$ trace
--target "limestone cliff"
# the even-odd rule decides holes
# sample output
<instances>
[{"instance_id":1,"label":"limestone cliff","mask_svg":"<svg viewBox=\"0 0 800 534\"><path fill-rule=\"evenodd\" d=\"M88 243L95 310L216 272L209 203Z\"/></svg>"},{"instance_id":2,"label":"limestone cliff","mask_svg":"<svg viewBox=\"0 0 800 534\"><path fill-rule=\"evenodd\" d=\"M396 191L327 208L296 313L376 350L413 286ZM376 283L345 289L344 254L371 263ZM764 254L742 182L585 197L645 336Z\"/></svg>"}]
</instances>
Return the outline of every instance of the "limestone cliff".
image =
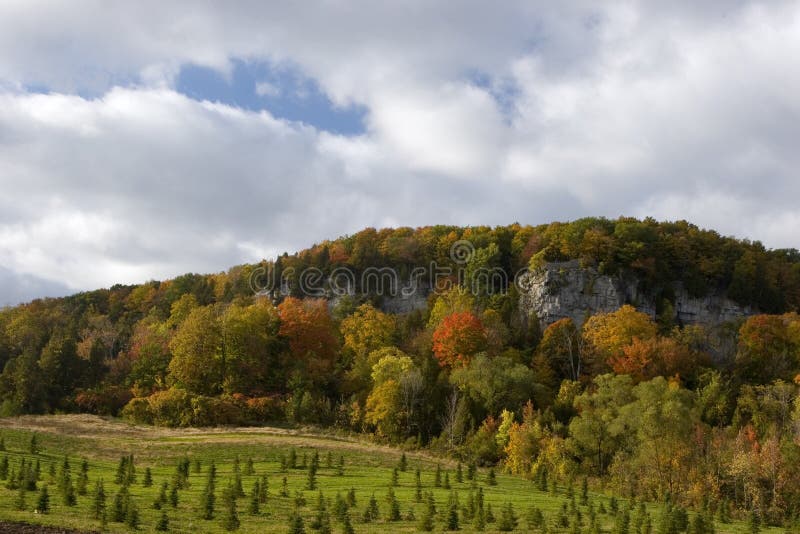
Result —
<instances>
[{"instance_id":1,"label":"limestone cliff","mask_svg":"<svg viewBox=\"0 0 800 534\"><path fill-rule=\"evenodd\" d=\"M551 263L521 276L517 282L520 292L520 310L528 316L537 315L543 327L567 316L580 325L590 316L597 313L613 311L626 304L631 304L641 311L655 317L656 311L655 296L641 292L637 279L621 275L611 276L598 273L596 269L582 267L575 261ZM679 282L674 282L671 288L675 296L674 302L675 322L683 324L697 324L716 325L745 317L755 312L749 308L740 306L723 295L718 293L699 298L692 297Z\"/></svg>"}]
</instances>

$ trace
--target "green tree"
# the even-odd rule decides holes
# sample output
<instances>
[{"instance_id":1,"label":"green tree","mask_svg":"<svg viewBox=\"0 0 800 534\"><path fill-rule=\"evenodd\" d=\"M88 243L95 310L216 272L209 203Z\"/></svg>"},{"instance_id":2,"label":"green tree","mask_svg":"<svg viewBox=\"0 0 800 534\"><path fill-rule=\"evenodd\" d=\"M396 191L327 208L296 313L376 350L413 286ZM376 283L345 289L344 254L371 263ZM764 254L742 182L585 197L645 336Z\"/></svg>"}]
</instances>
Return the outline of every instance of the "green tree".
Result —
<instances>
[{"instance_id":1,"label":"green tree","mask_svg":"<svg viewBox=\"0 0 800 534\"><path fill-rule=\"evenodd\" d=\"M50 509L50 500L47 485L43 485L39 493L37 501L36 510L38 513L45 514L49 513Z\"/></svg>"},{"instance_id":2,"label":"green tree","mask_svg":"<svg viewBox=\"0 0 800 534\"><path fill-rule=\"evenodd\" d=\"M106 497L102 480L95 481L91 510L92 516L94 520L99 520L105 517L106 501Z\"/></svg>"},{"instance_id":3,"label":"green tree","mask_svg":"<svg viewBox=\"0 0 800 534\"><path fill-rule=\"evenodd\" d=\"M212 307L199 307L192 310L176 331L169 345L173 355L169 365L170 380L191 392L206 395L213 395L220 391L222 385L224 365L221 353L222 335L218 319Z\"/></svg>"},{"instance_id":4,"label":"green tree","mask_svg":"<svg viewBox=\"0 0 800 534\"><path fill-rule=\"evenodd\" d=\"M236 499L237 495L237 491L234 484L229 484L223 492L223 498L224 514L222 520L222 526L227 531L232 531L237 530L240 526L240 521L238 516Z\"/></svg>"}]
</instances>

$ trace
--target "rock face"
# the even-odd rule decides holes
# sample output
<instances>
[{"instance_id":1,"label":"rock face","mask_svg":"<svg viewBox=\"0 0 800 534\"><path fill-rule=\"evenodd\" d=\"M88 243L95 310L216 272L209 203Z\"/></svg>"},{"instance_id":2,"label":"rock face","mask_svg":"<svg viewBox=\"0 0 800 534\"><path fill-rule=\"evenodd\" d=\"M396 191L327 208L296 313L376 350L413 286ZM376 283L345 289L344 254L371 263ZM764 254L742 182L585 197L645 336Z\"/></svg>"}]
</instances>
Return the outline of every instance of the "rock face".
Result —
<instances>
[{"instance_id":1,"label":"rock face","mask_svg":"<svg viewBox=\"0 0 800 534\"><path fill-rule=\"evenodd\" d=\"M627 303L655 318L656 312L655 296L642 293L638 288L638 280L630 277L602 275L592 268L582 268L576 259L568 262L550 263L537 270L523 274L516 282L520 292L520 309L528 316L537 315L543 327L563 318L570 318L579 326L590 316L597 313L612 312ZM676 282L672 287L675 297L674 305L675 321L682 324L702 324L714 326L751 315L756 311L741 306L719 294L713 294L700 298L691 297L680 283Z\"/></svg>"}]
</instances>

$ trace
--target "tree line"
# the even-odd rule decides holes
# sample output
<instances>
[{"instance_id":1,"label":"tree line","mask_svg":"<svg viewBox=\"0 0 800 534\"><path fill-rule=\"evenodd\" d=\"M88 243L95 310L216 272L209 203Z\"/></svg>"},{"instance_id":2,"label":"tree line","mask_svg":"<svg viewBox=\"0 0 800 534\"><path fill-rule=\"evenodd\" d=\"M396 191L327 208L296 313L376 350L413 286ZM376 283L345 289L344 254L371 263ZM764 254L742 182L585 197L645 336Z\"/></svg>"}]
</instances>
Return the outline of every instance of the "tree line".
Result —
<instances>
[{"instance_id":1,"label":"tree line","mask_svg":"<svg viewBox=\"0 0 800 534\"><path fill-rule=\"evenodd\" d=\"M537 319L519 314L515 291L472 293L456 283L431 295L427 309L400 315L382 313L376 296L342 297L335 302L286 296L276 299L254 296L247 283L255 266L243 266L213 276L188 275L172 280L84 293L61 299L40 300L0 311L0 414L70 411L120 415L138 422L177 426L282 422L335 426L408 446L429 448L481 465L491 465L541 481L566 481L585 475L620 492L740 513L754 508L766 522L790 522L800 511L798 467L800 319L796 313L800 269L796 251L769 251L757 243L737 241L682 223L657 223L653 221L586 219L572 223L533 227L465 228L438 227L363 232L276 260L280 267L351 265L355 268L387 264L402 268L436 257L447 262L453 241L470 239L480 260L506 269L575 257L603 272L634 271L652 291L666 290L670 282L681 278L693 292L720 291L769 313L715 328L679 325L660 315L657 321L629 306L590 318L580 326L565 318L541 330Z\"/></svg>"}]
</instances>

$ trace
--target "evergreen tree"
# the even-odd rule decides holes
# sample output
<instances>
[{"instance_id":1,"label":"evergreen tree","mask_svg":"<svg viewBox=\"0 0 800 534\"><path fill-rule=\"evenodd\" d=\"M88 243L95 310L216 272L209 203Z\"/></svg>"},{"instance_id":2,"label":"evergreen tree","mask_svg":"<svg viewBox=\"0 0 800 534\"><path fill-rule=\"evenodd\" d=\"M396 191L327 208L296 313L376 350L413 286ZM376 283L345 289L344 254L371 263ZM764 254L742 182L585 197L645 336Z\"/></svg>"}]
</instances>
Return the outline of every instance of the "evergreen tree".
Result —
<instances>
[{"instance_id":1,"label":"evergreen tree","mask_svg":"<svg viewBox=\"0 0 800 534\"><path fill-rule=\"evenodd\" d=\"M169 531L169 519L167 515L166 511L162 511L161 515L154 529L159 532L164 532Z\"/></svg>"},{"instance_id":2,"label":"evergreen tree","mask_svg":"<svg viewBox=\"0 0 800 534\"><path fill-rule=\"evenodd\" d=\"M475 479L477 469L476 465L474 461L472 461L468 464L467 469L467 474L466 478L471 481Z\"/></svg>"},{"instance_id":3,"label":"evergreen tree","mask_svg":"<svg viewBox=\"0 0 800 534\"><path fill-rule=\"evenodd\" d=\"M390 482L390 486L393 487L397 485L398 484L399 476L398 468L393 468Z\"/></svg>"},{"instance_id":4,"label":"evergreen tree","mask_svg":"<svg viewBox=\"0 0 800 534\"><path fill-rule=\"evenodd\" d=\"M418 530L428 532L432 531L434 529L434 525L436 510L434 497L432 492L428 492L426 495L426 505L418 524Z\"/></svg>"},{"instance_id":5,"label":"evergreen tree","mask_svg":"<svg viewBox=\"0 0 800 534\"><path fill-rule=\"evenodd\" d=\"M419 468L416 468L415 473L415 502L419 503L422 502L423 495L422 493L421 472Z\"/></svg>"},{"instance_id":6,"label":"evergreen tree","mask_svg":"<svg viewBox=\"0 0 800 534\"><path fill-rule=\"evenodd\" d=\"M269 485L267 475L263 474L260 479L259 488L259 503L262 504L266 503L268 498L268 489Z\"/></svg>"},{"instance_id":7,"label":"evergreen tree","mask_svg":"<svg viewBox=\"0 0 800 534\"><path fill-rule=\"evenodd\" d=\"M443 481L442 487L449 490L451 488L449 476L449 472L445 472L444 477L444 483Z\"/></svg>"},{"instance_id":8,"label":"evergreen tree","mask_svg":"<svg viewBox=\"0 0 800 534\"><path fill-rule=\"evenodd\" d=\"M393 488L390 487L388 491L387 498L387 502L389 506L389 513L387 519L390 521L401 521L401 514L399 502L394 492Z\"/></svg>"},{"instance_id":9,"label":"evergreen tree","mask_svg":"<svg viewBox=\"0 0 800 534\"><path fill-rule=\"evenodd\" d=\"M318 530L319 534L331 534L332 530L329 513L324 510L319 518L319 523ZM344 517L343 524L346 522L349 522L349 512L347 512Z\"/></svg>"},{"instance_id":10,"label":"evergreen tree","mask_svg":"<svg viewBox=\"0 0 800 534\"><path fill-rule=\"evenodd\" d=\"M209 469L207 477L206 485L201 495L200 508L200 517L205 520L210 520L214 518L215 495L215 480L216 470L212 462L212 467Z\"/></svg>"},{"instance_id":11,"label":"evergreen tree","mask_svg":"<svg viewBox=\"0 0 800 534\"><path fill-rule=\"evenodd\" d=\"M173 485L171 488L170 492L169 499L170 504L173 509L177 508L179 502L179 498L178 491L177 487Z\"/></svg>"},{"instance_id":12,"label":"evergreen tree","mask_svg":"<svg viewBox=\"0 0 800 534\"><path fill-rule=\"evenodd\" d=\"M336 497L334 501L334 514L338 521L343 521L344 516L348 510L348 506L346 500L342 497L341 493L337 492Z\"/></svg>"},{"instance_id":13,"label":"evergreen tree","mask_svg":"<svg viewBox=\"0 0 800 534\"><path fill-rule=\"evenodd\" d=\"M346 500L349 507L353 507L357 505L356 493L355 489L351 487L347 494Z\"/></svg>"},{"instance_id":14,"label":"evergreen tree","mask_svg":"<svg viewBox=\"0 0 800 534\"><path fill-rule=\"evenodd\" d=\"M136 470L134 462L134 457L132 453L128 458L126 465L125 484L129 485L136 482Z\"/></svg>"},{"instance_id":15,"label":"evergreen tree","mask_svg":"<svg viewBox=\"0 0 800 534\"><path fill-rule=\"evenodd\" d=\"M488 503L486 509L486 522L487 524L491 524L495 522L495 518L491 504L492 503Z\"/></svg>"},{"instance_id":16,"label":"evergreen tree","mask_svg":"<svg viewBox=\"0 0 800 534\"><path fill-rule=\"evenodd\" d=\"M490 468L487 477L487 484L491 486L493 486L497 485L496 476L494 468Z\"/></svg>"},{"instance_id":17,"label":"evergreen tree","mask_svg":"<svg viewBox=\"0 0 800 534\"><path fill-rule=\"evenodd\" d=\"M511 502L507 502L503 507L501 511L501 516L497 526L499 531L506 532L514 530L517 526L518 520L514 512L513 506Z\"/></svg>"},{"instance_id":18,"label":"evergreen tree","mask_svg":"<svg viewBox=\"0 0 800 534\"><path fill-rule=\"evenodd\" d=\"M581 489L580 504L584 506L588 505L588 480L585 476L582 480Z\"/></svg>"},{"instance_id":19,"label":"evergreen tree","mask_svg":"<svg viewBox=\"0 0 800 534\"><path fill-rule=\"evenodd\" d=\"M47 485L43 485L39 493L37 501L36 509L37 513L46 514L50 511L50 500Z\"/></svg>"},{"instance_id":20,"label":"evergreen tree","mask_svg":"<svg viewBox=\"0 0 800 534\"><path fill-rule=\"evenodd\" d=\"M337 469L337 476L344 476L344 467L345 463L344 456L340 454Z\"/></svg>"},{"instance_id":21,"label":"evergreen tree","mask_svg":"<svg viewBox=\"0 0 800 534\"><path fill-rule=\"evenodd\" d=\"M143 480L143 487L151 487L152 485L152 475L150 467L147 467L145 470Z\"/></svg>"},{"instance_id":22,"label":"evergreen tree","mask_svg":"<svg viewBox=\"0 0 800 534\"><path fill-rule=\"evenodd\" d=\"M129 498L127 486L122 486L115 495L114 500L111 520L115 522L124 522L127 516L129 502Z\"/></svg>"},{"instance_id":23,"label":"evergreen tree","mask_svg":"<svg viewBox=\"0 0 800 534\"><path fill-rule=\"evenodd\" d=\"M114 482L117 484L124 484L126 478L128 457L126 456L121 457L116 470L115 478Z\"/></svg>"},{"instance_id":24,"label":"evergreen tree","mask_svg":"<svg viewBox=\"0 0 800 534\"><path fill-rule=\"evenodd\" d=\"M333 466L333 462L332 455L331 451L327 451L326 456L326 468L332 468Z\"/></svg>"},{"instance_id":25,"label":"evergreen tree","mask_svg":"<svg viewBox=\"0 0 800 534\"><path fill-rule=\"evenodd\" d=\"M317 486L316 479L318 466L316 461L312 461L309 465L307 475L307 479L305 488L311 491L315 490Z\"/></svg>"},{"instance_id":26,"label":"evergreen tree","mask_svg":"<svg viewBox=\"0 0 800 534\"><path fill-rule=\"evenodd\" d=\"M349 512L346 513L342 522L342 534L355 534L354 527L353 529L352 523ZM321 534L323 534L324 530L321 530ZM327 531L330 532L330 530Z\"/></svg>"},{"instance_id":27,"label":"evergreen tree","mask_svg":"<svg viewBox=\"0 0 800 534\"><path fill-rule=\"evenodd\" d=\"M7 479L6 485L5 485L7 489L12 490L18 489L18 482L16 473L13 468L12 468Z\"/></svg>"},{"instance_id":28,"label":"evergreen tree","mask_svg":"<svg viewBox=\"0 0 800 534\"><path fill-rule=\"evenodd\" d=\"M294 448L291 448L289 452L288 462L288 468L291 469L296 469L297 465L297 454Z\"/></svg>"},{"instance_id":29,"label":"evergreen tree","mask_svg":"<svg viewBox=\"0 0 800 534\"><path fill-rule=\"evenodd\" d=\"M374 521L379 519L379 509L377 500L375 497L374 492L370 498L366 507L365 511L363 515L364 522L369 522Z\"/></svg>"},{"instance_id":30,"label":"evergreen tree","mask_svg":"<svg viewBox=\"0 0 800 534\"><path fill-rule=\"evenodd\" d=\"M167 502L167 493L168 485L166 482L162 482L159 493L153 503L153 509L161 510Z\"/></svg>"},{"instance_id":31,"label":"evergreen tree","mask_svg":"<svg viewBox=\"0 0 800 534\"><path fill-rule=\"evenodd\" d=\"M245 467L244 474L250 476L251 476L255 474L254 463L252 459L253 458L248 458Z\"/></svg>"},{"instance_id":32,"label":"evergreen tree","mask_svg":"<svg viewBox=\"0 0 800 534\"><path fill-rule=\"evenodd\" d=\"M294 510L289 517L289 534L305 534L304 522L298 510Z\"/></svg>"},{"instance_id":33,"label":"evergreen tree","mask_svg":"<svg viewBox=\"0 0 800 534\"><path fill-rule=\"evenodd\" d=\"M481 532L485 530L486 526L486 521L485 512L483 508L481 508L476 510L476 512L473 518L472 525L475 530Z\"/></svg>"},{"instance_id":34,"label":"evergreen tree","mask_svg":"<svg viewBox=\"0 0 800 534\"><path fill-rule=\"evenodd\" d=\"M537 506L532 506L528 511L526 515L526 520L529 530L532 531L536 529L540 529L544 524L544 516L541 510Z\"/></svg>"},{"instance_id":35,"label":"evergreen tree","mask_svg":"<svg viewBox=\"0 0 800 534\"><path fill-rule=\"evenodd\" d=\"M406 472L408 464L407 462L407 458L405 452L403 452L399 462L398 465L398 469L402 472Z\"/></svg>"},{"instance_id":36,"label":"evergreen tree","mask_svg":"<svg viewBox=\"0 0 800 534\"><path fill-rule=\"evenodd\" d=\"M222 524L224 529L227 531L232 531L237 530L240 526L240 521L238 515L236 499L237 497L237 490L234 483L231 483L223 492L223 498L224 512Z\"/></svg>"},{"instance_id":37,"label":"evergreen tree","mask_svg":"<svg viewBox=\"0 0 800 534\"><path fill-rule=\"evenodd\" d=\"M289 495L288 488L288 484L287 477L284 476L282 479L282 484L280 494L281 497L288 497Z\"/></svg>"},{"instance_id":38,"label":"evergreen tree","mask_svg":"<svg viewBox=\"0 0 800 534\"><path fill-rule=\"evenodd\" d=\"M441 487L442 485L441 468L440 464L437 464L436 467L434 479L434 486L437 487Z\"/></svg>"},{"instance_id":39,"label":"evergreen tree","mask_svg":"<svg viewBox=\"0 0 800 534\"><path fill-rule=\"evenodd\" d=\"M125 519L125 523L130 529L135 530L139 528L140 522L140 517L137 505L135 503L130 497L127 507Z\"/></svg>"},{"instance_id":40,"label":"evergreen tree","mask_svg":"<svg viewBox=\"0 0 800 534\"><path fill-rule=\"evenodd\" d=\"M19 484L19 488L16 497L14 501L14 506L15 510L21 511L25 510L26 506L26 497L27 489L24 484Z\"/></svg>"},{"instance_id":41,"label":"evergreen tree","mask_svg":"<svg viewBox=\"0 0 800 534\"><path fill-rule=\"evenodd\" d=\"M88 476L89 466L87 460L83 459L76 484L76 491L78 495L83 496L87 494L88 483L89 481Z\"/></svg>"},{"instance_id":42,"label":"evergreen tree","mask_svg":"<svg viewBox=\"0 0 800 534\"><path fill-rule=\"evenodd\" d=\"M449 531L455 531L459 530L458 498L456 492L451 492L448 503L448 507L445 525L445 529Z\"/></svg>"},{"instance_id":43,"label":"evergreen tree","mask_svg":"<svg viewBox=\"0 0 800 534\"><path fill-rule=\"evenodd\" d=\"M9 460L7 455L4 455L2 459L0 459L0 480L7 480L9 472Z\"/></svg>"},{"instance_id":44,"label":"evergreen tree","mask_svg":"<svg viewBox=\"0 0 800 534\"><path fill-rule=\"evenodd\" d=\"M98 480L95 484L91 509L93 519L98 520L102 519L105 515L106 501L106 497L102 480Z\"/></svg>"},{"instance_id":45,"label":"evergreen tree","mask_svg":"<svg viewBox=\"0 0 800 534\"><path fill-rule=\"evenodd\" d=\"M63 505L72 507L77 505L77 499L74 486L71 481L67 473L67 476L62 491L62 503Z\"/></svg>"},{"instance_id":46,"label":"evergreen tree","mask_svg":"<svg viewBox=\"0 0 800 534\"><path fill-rule=\"evenodd\" d=\"M260 511L260 484L257 479L254 483L250 498L248 509L248 514L253 515L258 515Z\"/></svg>"},{"instance_id":47,"label":"evergreen tree","mask_svg":"<svg viewBox=\"0 0 800 534\"><path fill-rule=\"evenodd\" d=\"M30 440L29 445L29 450L30 454L35 455L39 453L40 449L38 441L38 437L36 433L33 433Z\"/></svg>"},{"instance_id":48,"label":"evergreen tree","mask_svg":"<svg viewBox=\"0 0 800 534\"><path fill-rule=\"evenodd\" d=\"M459 483L463 483L463 470L461 462L459 461L457 465L456 474L456 482Z\"/></svg>"},{"instance_id":49,"label":"evergreen tree","mask_svg":"<svg viewBox=\"0 0 800 534\"><path fill-rule=\"evenodd\" d=\"M6 450L5 442L4 437L0 436L0 452L5 452Z\"/></svg>"}]
</instances>

